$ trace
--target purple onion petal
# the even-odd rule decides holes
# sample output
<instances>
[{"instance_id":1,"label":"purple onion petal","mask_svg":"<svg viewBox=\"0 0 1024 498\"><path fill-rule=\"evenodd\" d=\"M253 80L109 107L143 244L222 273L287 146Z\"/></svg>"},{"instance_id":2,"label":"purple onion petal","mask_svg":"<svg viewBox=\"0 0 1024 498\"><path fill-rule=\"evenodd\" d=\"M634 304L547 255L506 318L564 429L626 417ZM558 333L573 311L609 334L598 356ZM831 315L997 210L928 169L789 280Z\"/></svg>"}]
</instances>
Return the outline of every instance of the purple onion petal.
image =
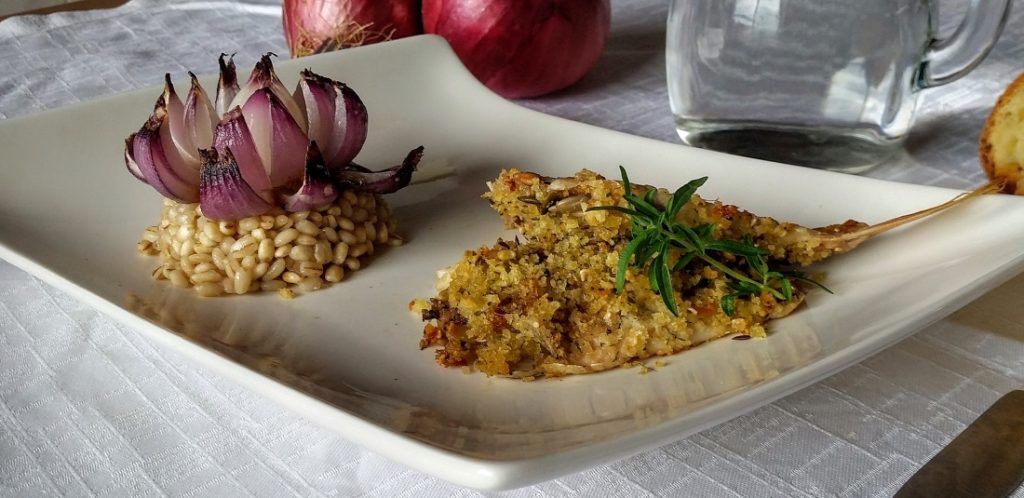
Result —
<instances>
[{"instance_id":1,"label":"purple onion petal","mask_svg":"<svg viewBox=\"0 0 1024 498\"><path fill-rule=\"evenodd\" d=\"M289 113L273 95L270 108L273 125L273 137L272 149L273 161L270 173L272 183L276 186L286 185L290 181L299 177L304 169L306 152L310 140Z\"/></svg>"},{"instance_id":2,"label":"purple onion petal","mask_svg":"<svg viewBox=\"0 0 1024 498\"><path fill-rule=\"evenodd\" d=\"M220 73L218 83L217 93L215 99L215 110L218 116L224 116L228 111L231 103L239 91L236 69L233 59L233 54L225 61L227 54L221 53L219 59Z\"/></svg>"},{"instance_id":3,"label":"purple onion petal","mask_svg":"<svg viewBox=\"0 0 1024 498\"><path fill-rule=\"evenodd\" d=\"M325 150L330 147L335 117L335 94L332 81L318 75L307 69L301 72L301 77L293 97L304 113L308 124L307 128L309 139L318 143Z\"/></svg>"},{"instance_id":4,"label":"purple onion petal","mask_svg":"<svg viewBox=\"0 0 1024 498\"><path fill-rule=\"evenodd\" d=\"M183 161L198 166L199 160L198 150L191 138L192 134L185 122L185 116L184 105L176 93L169 74L165 74L165 87L162 99L167 117L168 130L171 143L164 142L165 149L173 145L177 152L177 156L181 157ZM166 150L168 156L173 156L174 152ZM172 161L177 162L173 157L169 157ZM160 105L160 99L156 106Z\"/></svg>"},{"instance_id":5,"label":"purple onion petal","mask_svg":"<svg viewBox=\"0 0 1024 498\"><path fill-rule=\"evenodd\" d=\"M277 99L305 135L306 131L306 123L300 108L275 73L270 56L276 54L268 53L263 55L261 59L254 68L248 81L241 88L232 101L228 108L239 107L244 108L255 93L261 90L269 90Z\"/></svg>"},{"instance_id":6,"label":"purple onion petal","mask_svg":"<svg viewBox=\"0 0 1024 498\"><path fill-rule=\"evenodd\" d=\"M124 153L125 163L128 170L132 175L144 183L148 183L139 168L133 157L133 144L136 134L132 133L125 141L125 151Z\"/></svg>"},{"instance_id":7,"label":"purple onion petal","mask_svg":"<svg viewBox=\"0 0 1024 498\"><path fill-rule=\"evenodd\" d=\"M375 172L364 172L351 168L336 170L332 172L333 177L340 188L352 188L359 191L381 194L391 193L403 188L409 184L414 171L423 154L424 148L421 146L409 152L402 164L383 170Z\"/></svg>"},{"instance_id":8,"label":"purple onion petal","mask_svg":"<svg viewBox=\"0 0 1024 498\"><path fill-rule=\"evenodd\" d=\"M214 147L222 154L229 149L236 161L243 179L266 200L270 201L273 197L273 187L266 169L259 155L249 129L243 117L240 109L234 108L227 112L224 117L214 130Z\"/></svg>"},{"instance_id":9,"label":"purple onion petal","mask_svg":"<svg viewBox=\"0 0 1024 498\"><path fill-rule=\"evenodd\" d=\"M363 146L367 136L368 117L366 108L361 100L353 90L345 85L334 81L334 90L336 95L334 123L332 130L329 152L325 155L328 167L332 169L344 166L354 159Z\"/></svg>"},{"instance_id":10,"label":"purple onion petal","mask_svg":"<svg viewBox=\"0 0 1024 498\"><path fill-rule=\"evenodd\" d=\"M168 110L164 94L157 101L152 115L142 127L150 130L158 136L161 142L162 157L176 177L192 186L197 189L199 183L198 160L194 160L190 157L182 155L180 150L175 144L173 139Z\"/></svg>"},{"instance_id":11,"label":"purple onion petal","mask_svg":"<svg viewBox=\"0 0 1024 498\"><path fill-rule=\"evenodd\" d=\"M263 164L268 170L272 185L276 187L286 185L301 177L305 163L305 155L308 144L308 139L277 97L269 89L262 89L253 93L241 110Z\"/></svg>"},{"instance_id":12,"label":"purple onion petal","mask_svg":"<svg viewBox=\"0 0 1024 498\"><path fill-rule=\"evenodd\" d=\"M210 148L213 140L213 130L218 121L218 117L208 97L193 73L189 72L191 80L191 87L184 106L184 121L185 127L189 132L192 146L198 148Z\"/></svg>"},{"instance_id":13,"label":"purple onion petal","mask_svg":"<svg viewBox=\"0 0 1024 498\"><path fill-rule=\"evenodd\" d=\"M186 182L175 173L166 159L159 133L151 126L152 120L134 135L131 156L135 161L146 182L163 195L168 198L184 203L196 202L199 197L198 188Z\"/></svg>"},{"instance_id":14,"label":"purple onion petal","mask_svg":"<svg viewBox=\"0 0 1024 498\"><path fill-rule=\"evenodd\" d=\"M180 182L187 185L193 190L198 189L199 179L198 163L192 163L186 158L180 156L169 135L169 117L166 111L166 107L162 107L162 96L158 101L153 113L136 136L146 132L156 138L160 143L159 151L154 153L161 170L167 170L161 175L165 182ZM138 151L133 149L133 156L139 163ZM167 179L168 173L174 179Z\"/></svg>"},{"instance_id":15,"label":"purple onion petal","mask_svg":"<svg viewBox=\"0 0 1024 498\"><path fill-rule=\"evenodd\" d=\"M284 208L292 212L313 210L322 208L333 202L338 197L339 191L333 184L330 174L323 162L321 153L315 141L311 141L307 150L306 161L302 186L295 194L285 197Z\"/></svg>"},{"instance_id":16,"label":"purple onion petal","mask_svg":"<svg viewBox=\"0 0 1024 498\"><path fill-rule=\"evenodd\" d=\"M199 200L202 213L208 218L220 220L234 220L262 214L270 210L273 206L265 200L244 181L230 150L220 154L214 149L201 149L200 153L202 160L200 177Z\"/></svg>"}]
</instances>

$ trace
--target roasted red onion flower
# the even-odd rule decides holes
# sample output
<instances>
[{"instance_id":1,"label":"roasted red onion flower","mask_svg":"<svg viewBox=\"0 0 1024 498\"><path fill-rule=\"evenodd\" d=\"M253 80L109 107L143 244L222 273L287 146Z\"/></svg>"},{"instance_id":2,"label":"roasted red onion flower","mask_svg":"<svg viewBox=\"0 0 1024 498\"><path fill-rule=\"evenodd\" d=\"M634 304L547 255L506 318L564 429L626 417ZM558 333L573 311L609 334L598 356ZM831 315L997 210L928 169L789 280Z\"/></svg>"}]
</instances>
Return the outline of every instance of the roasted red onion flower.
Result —
<instances>
[{"instance_id":1,"label":"roasted red onion flower","mask_svg":"<svg viewBox=\"0 0 1024 498\"><path fill-rule=\"evenodd\" d=\"M422 154L422 146L410 152L402 164L375 173L352 163L367 138L367 110L356 93L344 84L305 70L293 94L288 92L275 73L269 54L263 56L244 85L239 87L233 60L222 55L217 93L214 104L191 72L191 88L183 103L167 74L164 90L145 125L126 139L125 162L130 173L170 199L185 203L199 202L204 215L216 219L234 219L261 214L280 206L289 211L310 210L332 202L343 189L350 189L386 194L407 186Z\"/></svg>"}]
</instances>

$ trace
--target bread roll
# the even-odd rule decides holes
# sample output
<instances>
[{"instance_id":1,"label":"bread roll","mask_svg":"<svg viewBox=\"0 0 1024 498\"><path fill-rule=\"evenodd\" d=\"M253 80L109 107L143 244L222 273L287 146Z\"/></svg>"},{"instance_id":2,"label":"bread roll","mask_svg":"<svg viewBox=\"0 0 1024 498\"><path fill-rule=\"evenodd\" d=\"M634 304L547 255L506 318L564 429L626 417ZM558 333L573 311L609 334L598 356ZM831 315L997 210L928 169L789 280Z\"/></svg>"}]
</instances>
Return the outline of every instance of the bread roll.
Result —
<instances>
[{"instance_id":1,"label":"bread roll","mask_svg":"<svg viewBox=\"0 0 1024 498\"><path fill-rule=\"evenodd\" d=\"M979 152L981 165L990 179L1000 178L1005 180L1003 191L1010 194L1024 195L1024 139L1024 73L1010 84L998 100L987 120L981 134Z\"/></svg>"}]
</instances>

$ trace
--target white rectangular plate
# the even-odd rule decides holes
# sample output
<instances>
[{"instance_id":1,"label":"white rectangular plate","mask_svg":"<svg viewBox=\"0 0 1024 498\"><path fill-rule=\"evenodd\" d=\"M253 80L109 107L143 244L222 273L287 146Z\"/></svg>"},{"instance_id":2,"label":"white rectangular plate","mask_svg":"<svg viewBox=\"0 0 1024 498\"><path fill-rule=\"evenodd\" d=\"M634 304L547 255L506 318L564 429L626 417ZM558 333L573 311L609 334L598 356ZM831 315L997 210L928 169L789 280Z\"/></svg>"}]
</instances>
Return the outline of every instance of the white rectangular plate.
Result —
<instances>
[{"instance_id":1,"label":"white rectangular plate","mask_svg":"<svg viewBox=\"0 0 1024 498\"><path fill-rule=\"evenodd\" d=\"M798 313L776 323L768 340L718 341L672 357L655 373L644 375L633 369L529 383L442 368L434 363L433 352L417 347L423 325L406 310L411 298L432 296L435 271L458 260L463 252L509 235L480 194L502 167L519 167L552 176L570 175L583 166L616 178L618 164L626 167L635 181L669 187L706 174L711 179L700 192L758 213L817 227L854 218L873 223L947 200L955 191L887 182L768 163L643 139L532 112L500 99L476 83L439 37L420 37L276 64L288 86L303 66L348 83L362 96L370 112L370 135L358 161L375 169L397 163L409 149L421 144L427 148L418 183L389 197L408 244L378 254L370 265L336 286L286 302L273 294L204 299L149 277L158 261L137 255L135 244L145 227L159 219L159 195L127 174L121 157L124 137L145 121L160 90L155 88L0 123L0 255L145 334L351 440L405 464L462 485L490 489L523 486L610 461L678 439L751 410L853 364L951 312L1019 272L1024 264L1024 198L991 195L875 240L822 266L835 295L815 291Z\"/></svg>"}]
</instances>

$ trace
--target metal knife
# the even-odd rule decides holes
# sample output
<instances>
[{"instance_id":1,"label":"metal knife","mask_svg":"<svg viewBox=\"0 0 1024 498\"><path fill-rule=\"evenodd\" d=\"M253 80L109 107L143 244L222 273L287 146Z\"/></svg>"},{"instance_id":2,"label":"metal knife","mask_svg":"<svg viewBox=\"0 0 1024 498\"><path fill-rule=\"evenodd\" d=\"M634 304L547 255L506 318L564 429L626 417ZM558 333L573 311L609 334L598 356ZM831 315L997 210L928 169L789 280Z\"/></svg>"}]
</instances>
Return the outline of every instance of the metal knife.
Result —
<instances>
[{"instance_id":1,"label":"metal knife","mask_svg":"<svg viewBox=\"0 0 1024 498\"><path fill-rule=\"evenodd\" d=\"M896 494L895 498L941 497L1004 498L1011 495L1024 481L1024 391L1016 390L1003 396L911 477Z\"/></svg>"}]
</instances>

